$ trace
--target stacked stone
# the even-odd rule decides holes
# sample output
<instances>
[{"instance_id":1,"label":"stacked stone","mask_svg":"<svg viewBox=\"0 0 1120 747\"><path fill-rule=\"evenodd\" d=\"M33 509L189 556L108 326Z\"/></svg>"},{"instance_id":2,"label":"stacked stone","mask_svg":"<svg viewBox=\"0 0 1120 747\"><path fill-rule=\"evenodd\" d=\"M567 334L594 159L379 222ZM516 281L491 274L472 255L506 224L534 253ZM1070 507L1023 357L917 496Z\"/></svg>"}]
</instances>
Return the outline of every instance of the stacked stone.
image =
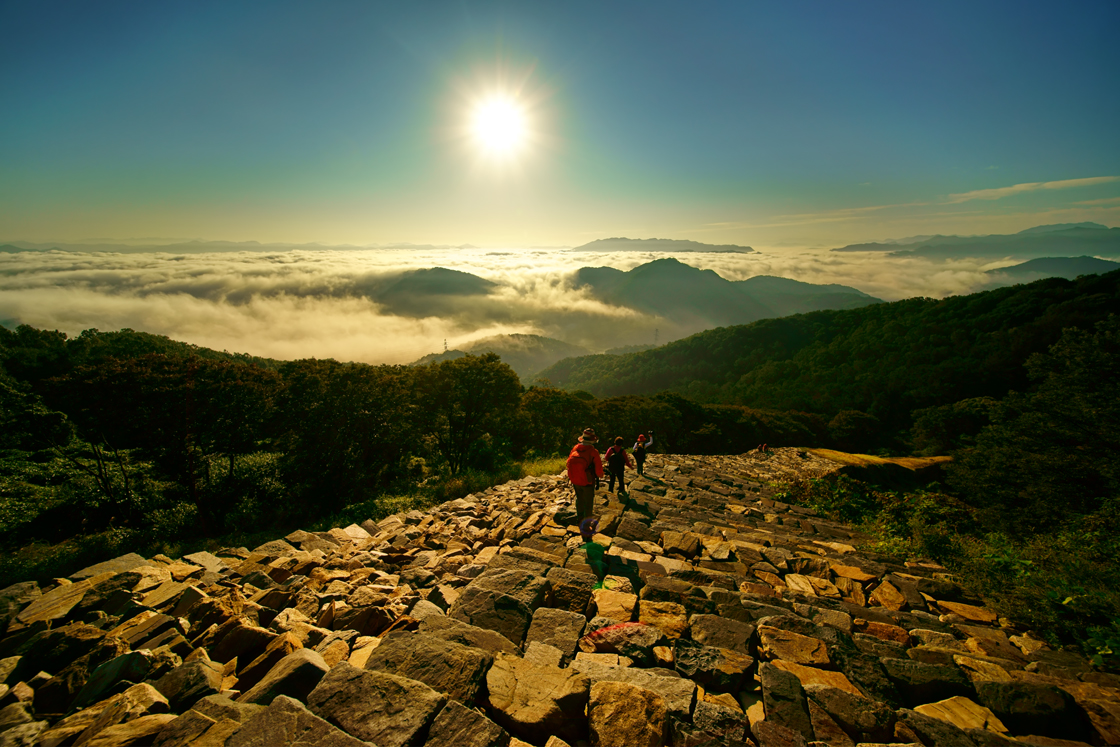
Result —
<instances>
[{"instance_id":1,"label":"stacked stone","mask_svg":"<svg viewBox=\"0 0 1120 747\"><path fill-rule=\"evenodd\" d=\"M1120 743L1120 681L989 611L935 564L919 559L901 563L858 550L865 536L776 499L782 481L835 469L835 464L793 449L731 457L653 456L624 499L600 491L596 505L600 533L586 544L571 523L571 492L562 477L527 478L436 507L324 532L298 532L260 546L171 558L125 555L42 588L29 581L0 592L0 746L247 745L684 745L1095 745Z\"/></svg>"}]
</instances>

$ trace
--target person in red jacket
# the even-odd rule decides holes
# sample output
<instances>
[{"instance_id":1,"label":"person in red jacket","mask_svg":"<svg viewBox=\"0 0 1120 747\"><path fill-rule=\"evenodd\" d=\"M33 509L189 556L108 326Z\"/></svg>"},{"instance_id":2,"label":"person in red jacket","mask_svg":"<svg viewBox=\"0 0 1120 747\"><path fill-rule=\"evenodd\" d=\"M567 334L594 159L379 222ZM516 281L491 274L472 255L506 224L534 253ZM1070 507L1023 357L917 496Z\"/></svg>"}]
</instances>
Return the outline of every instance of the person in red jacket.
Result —
<instances>
[{"instance_id":1,"label":"person in red jacket","mask_svg":"<svg viewBox=\"0 0 1120 747\"><path fill-rule=\"evenodd\" d=\"M575 500L577 517L580 521L592 515L595 490L598 480L604 476L603 464L599 453L594 445L598 441L595 432L592 428L586 428L568 456L567 465L568 477L575 491Z\"/></svg>"}]
</instances>

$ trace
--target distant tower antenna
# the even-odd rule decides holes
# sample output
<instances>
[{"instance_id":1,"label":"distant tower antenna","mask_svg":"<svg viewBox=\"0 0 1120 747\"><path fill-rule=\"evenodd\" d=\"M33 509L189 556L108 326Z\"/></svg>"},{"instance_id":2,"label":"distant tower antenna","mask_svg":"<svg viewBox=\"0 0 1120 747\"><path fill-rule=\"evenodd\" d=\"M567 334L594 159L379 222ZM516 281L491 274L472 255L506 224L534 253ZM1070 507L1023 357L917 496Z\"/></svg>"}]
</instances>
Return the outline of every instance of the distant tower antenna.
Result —
<instances>
[{"instance_id":1,"label":"distant tower antenna","mask_svg":"<svg viewBox=\"0 0 1120 747\"><path fill-rule=\"evenodd\" d=\"M658 343L659 337L659 329L655 328L654 339L654 343L655 347Z\"/></svg>"},{"instance_id":2,"label":"distant tower antenna","mask_svg":"<svg viewBox=\"0 0 1120 747\"><path fill-rule=\"evenodd\" d=\"M444 348L444 350L445 354L448 350L448 347L446 338L445 338L443 346Z\"/></svg>"}]
</instances>

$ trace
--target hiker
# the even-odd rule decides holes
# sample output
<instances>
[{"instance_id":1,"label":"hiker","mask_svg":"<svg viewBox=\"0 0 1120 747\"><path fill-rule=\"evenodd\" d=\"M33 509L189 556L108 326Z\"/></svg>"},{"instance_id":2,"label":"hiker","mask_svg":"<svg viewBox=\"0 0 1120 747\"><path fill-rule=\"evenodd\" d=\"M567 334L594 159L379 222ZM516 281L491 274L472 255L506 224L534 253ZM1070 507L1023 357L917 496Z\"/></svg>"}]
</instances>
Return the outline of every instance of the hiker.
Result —
<instances>
[{"instance_id":1,"label":"hiker","mask_svg":"<svg viewBox=\"0 0 1120 747\"><path fill-rule=\"evenodd\" d=\"M625 450L622 436L614 438L614 444L606 453L608 468L608 492L613 492L616 478L618 482L618 494L625 494L624 471L627 465L634 467L633 461Z\"/></svg>"},{"instance_id":2,"label":"hiker","mask_svg":"<svg viewBox=\"0 0 1120 747\"><path fill-rule=\"evenodd\" d=\"M591 428L586 428L568 456L567 463L568 478L574 487L577 518L581 522L592 515L595 491L598 481L604 474L601 457L594 445L597 441L595 431Z\"/></svg>"},{"instance_id":3,"label":"hiker","mask_svg":"<svg viewBox=\"0 0 1120 747\"><path fill-rule=\"evenodd\" d=\"M653 432L651 429L649 439L643 434L639 435L636 442L633 447L633 456L636 463L636 474L640 476L644 476L644 465L647 455L647 448L653 444Z\"/></svg>"}]
</instances>

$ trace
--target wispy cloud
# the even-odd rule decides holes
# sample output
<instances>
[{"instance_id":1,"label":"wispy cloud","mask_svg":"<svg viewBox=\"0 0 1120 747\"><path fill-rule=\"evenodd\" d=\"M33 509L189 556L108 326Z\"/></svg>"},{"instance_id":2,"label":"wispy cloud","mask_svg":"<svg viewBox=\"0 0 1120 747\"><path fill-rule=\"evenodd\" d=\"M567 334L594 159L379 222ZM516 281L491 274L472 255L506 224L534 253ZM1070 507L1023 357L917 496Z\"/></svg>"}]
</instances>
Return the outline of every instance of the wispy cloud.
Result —
<instances>
[{"instance_id":1,"label":"wispy cloud","mask_svg":"<svg viewBox=\"0 0 1120 747\"><path fill-rule=\"evenodd\" d=\"M962 193L949 195L947 201L950 205L973 200L995 200L1023 193L1042 190L1057 190L1089 186L1112 182L1120 180L1120 176L1104 176L1098 177L1042 182L1024 183L998 188L978 190Z\"/></svg>"}]
</instances>

